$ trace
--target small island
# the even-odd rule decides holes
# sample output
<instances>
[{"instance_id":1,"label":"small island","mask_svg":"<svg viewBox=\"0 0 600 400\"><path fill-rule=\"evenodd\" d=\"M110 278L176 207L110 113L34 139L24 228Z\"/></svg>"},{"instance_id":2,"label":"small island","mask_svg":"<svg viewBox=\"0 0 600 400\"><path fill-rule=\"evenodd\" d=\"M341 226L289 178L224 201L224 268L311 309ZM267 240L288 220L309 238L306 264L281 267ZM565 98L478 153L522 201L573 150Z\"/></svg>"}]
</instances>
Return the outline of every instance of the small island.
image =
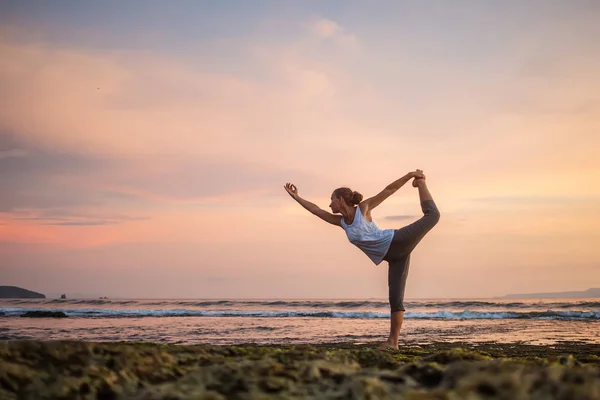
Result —
<instances>
[{"instance_id":1,"label":"small island","mask_svg":"<svg viewBox=\"0 0 600 400\"><path fill-rule=\"evenodd\" d=\"M499 297L502 298L508 298L512 299L519 298L600 298L600 288L591 288L584 291L572 291L560 292L538 293L511 294L509 294Z\"/></svg>"},{"instance_id":2,"label":"small island","mask_svg":"<svg viewBox=\"0 0 600 400\"><path fill-rule=\"evenodd\" d=\"M0 298L13 298L17 299L30 298L45 298L47 297L43 294L32 291L18 287L14 286L0 286Z\"/></svg>"}]
</instances>

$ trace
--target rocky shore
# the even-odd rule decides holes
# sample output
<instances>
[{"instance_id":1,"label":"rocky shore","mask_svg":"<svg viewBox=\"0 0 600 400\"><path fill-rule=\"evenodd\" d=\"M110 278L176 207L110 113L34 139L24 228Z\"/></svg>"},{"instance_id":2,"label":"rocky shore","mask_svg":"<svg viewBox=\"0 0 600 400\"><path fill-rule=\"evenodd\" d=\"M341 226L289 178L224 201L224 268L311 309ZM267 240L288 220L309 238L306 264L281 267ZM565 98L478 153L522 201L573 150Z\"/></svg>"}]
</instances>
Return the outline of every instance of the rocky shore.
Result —
<instances>
[{"instance_id":1,"label":"rocky shore","mask_svg":"<svg viewBox=\"0 0 600 400\"><path fill-rule=\"evenodd\" d=\"M300 399L311 398L334 399L383 399L400 398L412 400L505 399L509 400L532 399L600 399L600 345L580 343L563 343L550 347L519 344L475 344L435 343L424 345L407 345L399 351L380 350L373 344L358 345L346 343L321 345L267 346L250 345L230 346L187 346L144 343L112 343L49 341L2 341L0 345L0 399Z\"/></svg>"}]
</instances>

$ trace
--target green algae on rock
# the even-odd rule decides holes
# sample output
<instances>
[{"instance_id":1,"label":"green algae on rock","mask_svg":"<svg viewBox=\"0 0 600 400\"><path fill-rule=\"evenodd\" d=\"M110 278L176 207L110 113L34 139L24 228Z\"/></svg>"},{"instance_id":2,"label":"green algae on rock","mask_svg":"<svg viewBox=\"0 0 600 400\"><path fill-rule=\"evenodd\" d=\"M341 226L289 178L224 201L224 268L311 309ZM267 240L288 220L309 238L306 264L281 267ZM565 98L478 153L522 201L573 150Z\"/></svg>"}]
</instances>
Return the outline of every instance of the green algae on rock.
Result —
<instances>
[{"instance_id":1,"label":"green algae on rock","mask_svg":"<svg viewBox=\"0 0 600 400\"><path fill-rule=\"evenodd\" d=\"M127 399L281 399L285 398L364 399L406 398L414 400L437 399L583 399L600 397L600 364L598 360L599 345L588 345L579 343L563 344L558 347L437 343L403 348L399 351L380 350L374 345L354 345L350 343L286 346L262 346L256 345L222 346L198 345L190 346L143 343L106 343L71 341L0 341L0 398Z\"/></svg>"}]
</instances>

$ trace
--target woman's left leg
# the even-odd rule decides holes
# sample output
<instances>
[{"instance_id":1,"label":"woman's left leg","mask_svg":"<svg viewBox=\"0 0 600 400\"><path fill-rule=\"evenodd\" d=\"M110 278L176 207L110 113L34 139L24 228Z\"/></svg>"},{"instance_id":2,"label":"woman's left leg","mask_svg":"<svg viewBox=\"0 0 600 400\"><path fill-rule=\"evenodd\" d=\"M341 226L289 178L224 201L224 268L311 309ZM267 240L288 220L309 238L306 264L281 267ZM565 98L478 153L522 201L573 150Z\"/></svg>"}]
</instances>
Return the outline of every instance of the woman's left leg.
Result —
<instances>
[{"instance_id":1,"label":"woman's left leg","mask_svg":"<svg viewBox=\"0 0 600 400\"><path fill-rule=\"evenodd\" d=\"M416 186L419 190L419 196L422 210L424 215L417 221L396 231L389 249L384 259L388 262L388 278L390 313L390 335L383 347L398 348L398 340L403 322L405 309L403 302L410 261L410 254L427 233L437 224L440 218L440 214L424 180L416 180Z\"/></svg>"},{"instance_id":2,"label":"woman's left leg","mask_svg":"<svg viewBox=\"0 0 600 400\"><path fill-rule=\"evenodd\" d=\"M390 333L388 339L383 347L391 347L397 350L399 337L403 322L405 309L403 302L406 284L410 263L410 253L400 258L388 261L388 285L389 291L390 317Z\"/></svg>"}]
</instances>

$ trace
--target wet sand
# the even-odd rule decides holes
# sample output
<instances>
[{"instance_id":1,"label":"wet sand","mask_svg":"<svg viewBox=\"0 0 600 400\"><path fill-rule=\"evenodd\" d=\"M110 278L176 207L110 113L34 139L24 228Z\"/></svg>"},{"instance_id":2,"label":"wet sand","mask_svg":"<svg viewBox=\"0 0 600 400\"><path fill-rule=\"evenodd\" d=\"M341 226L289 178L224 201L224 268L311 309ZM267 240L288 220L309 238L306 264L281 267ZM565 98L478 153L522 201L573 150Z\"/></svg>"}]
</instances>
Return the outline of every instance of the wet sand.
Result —
<instances>
[{"instance_id":1,"label":"wet sand","mask_svg":"<svg viewBox=\"0 0 600 400\"><path fill-rule=\"evenodd\" d=\"M221 346L197 345L193 346L134 343L67 341L36 341L17 340L0 342L0 399L298 399L311 398L334 399L375 399L402 398L412 400L441 399L455 400L462 399L600 399L600 345L577 342L564 342L551 347L519 344L473 343L434 343L422 345L408 345L397 351L378 349L375 344L274 345L264 346L255 345Z\"/></svg>"}]
</instances>

